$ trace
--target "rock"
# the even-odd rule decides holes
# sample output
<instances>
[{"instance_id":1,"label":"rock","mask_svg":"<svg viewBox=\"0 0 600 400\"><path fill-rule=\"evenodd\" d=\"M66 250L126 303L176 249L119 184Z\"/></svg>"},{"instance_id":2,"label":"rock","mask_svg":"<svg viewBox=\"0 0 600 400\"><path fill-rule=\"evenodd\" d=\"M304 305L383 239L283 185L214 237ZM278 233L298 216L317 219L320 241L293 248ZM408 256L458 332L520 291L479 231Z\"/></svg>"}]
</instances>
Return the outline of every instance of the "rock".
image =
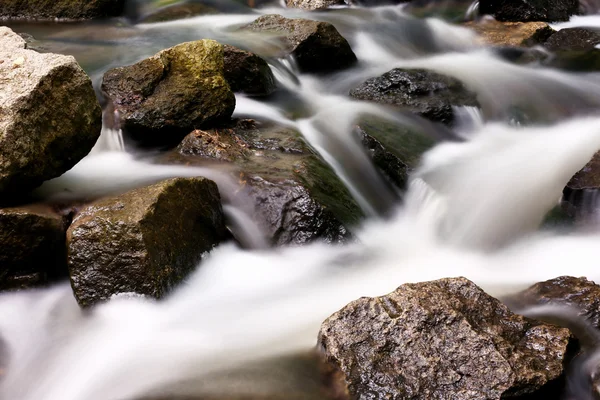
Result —
<instances>
[{"instance_id":1,"label":"rock","mask_svg":"<svg viewBox=\"0 0 600 400\"><path fill-rule=\"evenodd\" d=\"M32 205L0 209L0 290L19 289L42 285L46 283L51 279L66 275L67 270L65 241L67 225L67 220L47 206L41 205Z\"/></svg>"},{"instance_id":2,"label":"rock","mask_svg":"<svg viewBox=\"0 0 600 400\"><path fill-rule=\"evenodd\" d=\"M331 23L300 19L290 19L277 15L264 15L241 29L256 32L261 32L273 35L281 39L283 47L279 56L285 56L291 54L295 57L299 68L304 72L327 72L345 69L355 64L357 59L346 39L342 37L335 27Z\"/></svg>"},{"instance_id":3,"label":"rock","mask_svg":"<svg viewBox=\"0 0 600 400\"><path fill-rule=\"evenodd\" d=\"M163 22L188 18L196 16L218 13L218 10L214 9L214 8L202 3L189 3L180 3L171 5L154 10L145 15L136 18L138 23L150 23Z\"/></svg>"},{"instance_id":4,"label":"rock","mask_svg":"<svg viewBox=\"0 0 600 400\"><path fill-rule=\"evenodd\" d=\"M203 178L176 178L133 190L118 196L102 199L81 210L75 217L67 233L68 260L71 282L77 301L83 306L89 306L119 293L135 293L160 298L181 281L195 268L203 253L209 251L224 238L226 233L218 190L215 183Z\"/></svg>"},{"instance_id":5,"label":"rock","mask_svg":"<svg viewBox=\"0 0 600 400\"><path fill-rule=\"evenodd\" d=\"M108 17L121 15L124 9L125 0L55 0L51 1L43 0L3 0L0 3L0 19L36 19L45 20L57 18L75 20Z\"/></svg>"},{"instance_id":6,"label":"rock","mask_svg":"<svg viewBox=\"0 0 600 400\"><path fill-rule=\"evenodd\" d=\"M121 115L122 127L134 138L147 144L169 145L178 143L184 135L195 128L228 120L235 109L235 97L223 75L224 71L224 50L222 45L212 40L202 40L191 42L186 42L160 52L133 65L109 70L104 76L102 90L106 97L114 103L115 108Z\"/></svg>"},{"instance_id":7,"label":"rock","mask_svg":"<svg viewBox=\"0 0 600 400\"><path fill-rule=\"evenodd\" d=\"M556 32L545 22L504 22L493 20L483 20L479 21L469 21L463 25L470 28L477 33L484 44L498 46L529 46L542 43L547 40L550 36Z\"/></svg>"},{"instance_id":8,"label":"rock","mask_svg":"<svg viewBox=\"0 0 600 400\"><path fill-rule=\"evenodd\" d=\"M255 54L239 49L229 45L224 45L224 76L230 86L232 91L239 92L252 96L265 96L271 94L276 88L276 83L275 78L267 62Z\"/></svg>"},{"instance_id":9,"label":"rock","mask_svg":"<svg viewBox=\"0 0 600 400\"><path fill-rule=\"evenodd\" d=\"M453 106L479 106L475 94L467 90L461 82L453 78L422 69L394 69L378 77L369 79L350 91L350 96L359 100L364 100L406 108L414 113L436 122L451 124L454 120Z\"/></svg>"},{"instance_id":10,"label":"rock","mask_svg":"<svg viewBox=\"0 0 600 400\"><path fill-rule=\"evenodd\" d=\"M27 193L46 180L59 176L71 168L91 150L100 135L101 127L101 110L90 79L79 66L73 57L54 54L42 54L25 49L25 41L6 27L0 27L0 198L5 201L11 195Z\"/></svg>"},{"instance_id":11,"label":"rock","mask_svg":"<svg viewBox=\"0 0 600 400\"><path fill-rule=\"evenodd\" d=\"M561 375L570 334L568 330L528 319L510 312L508 308L464 278L457 278L403 285L391 294L376 298L362 298L349 304L326 320L320 329L319 344L328 359L344 373L352 397L363 399L501 399L533 392Z\"/></svg>"},{"instance_id":12,"label":"rock","mask_svg":"<svg viewBox=\"0 0 600 400\"><path fill-rule=\"evenodd\" d=\"M377 118L362 118L355 127L356 133L371 157L375 165L391 183L400 189L405 189L409 175L418 165L423 153L435 144L434 140L416 130Z\"/></svg>"},{"instance_id":13,"label":"rock","mask_svg":"<svg viewBox=\"0 0 600 400\"><path fill-rule=\"evenodd\" d=\"M252 120L236 121L229 129L197 130L188 135L176 150L184 156L186 162L199 158L216 160L234 164L236 168L234 174L239 180L247 195L253 200L254 219L260 222L272 243L278 245L306 243L317 239L329 242L344 242L352 236L347 228L356 225L362 217L362 212L342 182L328 165L304 143L299 133L289 129L266 125L262 126Z\"/></svg>"},{"instance_id":14,"label":"rock","mask_svg":"<svg viewBox=\"0 0 600 400\"><path fill-rule=\"evenodd\" d=\"M572 177L563 190L563 200L562 205L570 215L578 219L586 220L591 216L597 215L600 210L600 206L596 202L597 195L600 190L600 152L595 154L591 160L579 171Z\"/></svg>"},{"instance_id":15,"label":"rock","mask_svg":"<svg viewBox=\"0 0 600 400\"><path fill-rule=\"evenodd\" d=\"M570 17L578 13L579 7L579 0L536 0L532 1L522 0L506 0L502 1L494 0L481 0L479 3L479 13L483 15L488 14L493 15L498 21L518 21L522 22L533 21L543 21L547 22L564 21L568 21Z\"/></svg>"},{"instance_id":16,"label":"rock","mask_svg":"<svg viewBox=\"0 0 600 400\"><path fill-rule=\"evenodd\" d=\"M344 0L286 0L286 6L292 8L298 8L306 10L317 10L326 9L332 6L339 5L345 5Z\"/></svg>"},{"instance_id":17,"label":"rock","mask_svg":"<svg viewBox=\"0 0 600 400\"><path fill-rule=\"evenodd\" d=\"M582 51L595 49L598 44L600 44L600 33L592 29L578 28L566 28L568 29L563 29L553 34L544 42L544 46L551 51Z\"/></svg>"}]
</instances>

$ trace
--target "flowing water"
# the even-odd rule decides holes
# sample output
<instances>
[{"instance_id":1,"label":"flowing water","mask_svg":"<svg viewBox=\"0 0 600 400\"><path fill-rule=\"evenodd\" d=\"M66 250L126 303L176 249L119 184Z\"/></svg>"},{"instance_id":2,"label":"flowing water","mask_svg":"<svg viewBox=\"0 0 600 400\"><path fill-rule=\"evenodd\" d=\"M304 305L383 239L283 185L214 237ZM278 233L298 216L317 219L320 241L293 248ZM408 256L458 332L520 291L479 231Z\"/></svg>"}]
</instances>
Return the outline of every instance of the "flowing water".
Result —
<instances>
[{"instance_id":1,"label":"flowing water","mask_svg":"<svg viewBox=\"0 0 600 400\"><path fill-rule=\"evenodd\" d=\"M224 1L228 12L163 23L135 25L125 20L81 24L45 25L14 24L14 30L31 32L45 50L74 54L97 84L106 68L135 62L163 48L188 40L212 38L252 50L269 60L282 90L273 99L260 101L237 95L236 115L271 121L297 129L336 171L369 218L354 231L358 241L338 247L317 242L303 247L269 249L225 170L210 168L155 164L145 151L123 142L121 134L106 125L96 149L67 174L43 185L37 194L46 199L73 197L89 198L126 189L173 176L206 176L219 183L232 232L247 250L228 243L213 250L200 267L175 293L159 303L133 295L122 295L90 311L80 311L66 282L45 290L0 295L0 335L4 341L4 373L0 381L0 398L27 400L123 400L155 395L196 395L223 390L211 380L245 364L314 348L320 322L354 298L387 294L403 283L464 275L493 295L505 295L541 280L567 274L600 280L595 260L600 237L593 224L584 230L553 231L539 230L546 213L558 204L564 185L600 148L600 118L591 115L600 108L600 76L509 64L478 43L471 31L436 18L416 19L401 6L338 9L310 14L273 4L257 11ZM347 98L349 88L396 67L426 68L458 78L478 95L482 109L456 109L458 123L451 131L406 114ZM350 42L360 61L353 69L324 77L299 74L292 60L272 58L275 43L261 37L239 35L234 28L266 13L331 21ZM425 155L401 201L377 172L351 131L355 121L363 115L376 115L401 125L411 125L440 141ZM598 17L588 15L559 26L598 26ZM523 122L513 110L525 107L531 119Z\"/></svg>"}]
</instances>

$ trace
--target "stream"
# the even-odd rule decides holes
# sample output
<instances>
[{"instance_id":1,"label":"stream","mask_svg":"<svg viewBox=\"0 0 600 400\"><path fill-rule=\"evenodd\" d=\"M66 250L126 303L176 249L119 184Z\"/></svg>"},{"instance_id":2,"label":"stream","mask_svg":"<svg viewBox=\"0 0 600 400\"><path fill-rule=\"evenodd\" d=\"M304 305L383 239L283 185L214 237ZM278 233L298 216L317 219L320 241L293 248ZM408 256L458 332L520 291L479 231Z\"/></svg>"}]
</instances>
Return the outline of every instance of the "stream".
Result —
<instances>
[{"instance_id":1,"label":"stream","mask_svg":"<svg viewBox=\"0 0 600 400\"><path fill-rule=\"evenodd\" d=\"M184 397L218 394L225 387L240 393L311 389L292 367L278 365L285 357L314 348L321 321L355 298L388 294L401 284L463 275L494 296L505 296L539 281L565 275L600 279L596 258L600 235L593 220L580 225L557 228L543 224L546 214L559 204L565 184L600 148L600 73L577 73L510 63L476 40L474 32L445 18L445 14L423 18L412 16L406 6L342 7L316 13L289 9L275 2L253 9L224 1L223 13L158 23L134 23L135 17L83 23L7 23L14 31L33 34L35 46L45 51L74 55L98 87L106 69L132 64L170 46L187 41L210 38L254 52L268 61L278 81L279 95L262 100L236 95L235 116L267 121L296 129L336 172L368 218L353 232L357 240L341 246L316 242L300 247L270 248L227 172L217 167L173 165L155 162L156 154L125 139L119 131L105 125L96 148L68 173L41 186L36 193L46 200L106 195L174 176L204 176L216 181L222 194L229 226L240 245L224 244L212 251L194 274L170 296L158 302L133 295L122 295L91 310L81 311L67 282L48 288L0 295L0 333L8 359L0 384L0 398L26 400L109 400ZM462 107L456 108L457 122L452 129L428 123L409 114L349 98L348 91L367 79L399 67L429 69L458 79L477 95L482 108ZM293 60L273 57L275 44L267 39L240 34L234 28L269 13L332 22L351 45L359 61L353 68L324 76L299 73ZM353 124L363 115L374 115L400 125L416 126L436 140L437 145L423 156L420 166L413 172L406 193L399 194L383 179L352 132ZM556 29L575 26L600 27L600 16L591 15L552 25ZM227 372L268 360L264 374L227 376ZM526 106L535 121L521 122L514 114L515 106ZM272 382L273 369L280 375Z\"/></svg>"}]
</instances>

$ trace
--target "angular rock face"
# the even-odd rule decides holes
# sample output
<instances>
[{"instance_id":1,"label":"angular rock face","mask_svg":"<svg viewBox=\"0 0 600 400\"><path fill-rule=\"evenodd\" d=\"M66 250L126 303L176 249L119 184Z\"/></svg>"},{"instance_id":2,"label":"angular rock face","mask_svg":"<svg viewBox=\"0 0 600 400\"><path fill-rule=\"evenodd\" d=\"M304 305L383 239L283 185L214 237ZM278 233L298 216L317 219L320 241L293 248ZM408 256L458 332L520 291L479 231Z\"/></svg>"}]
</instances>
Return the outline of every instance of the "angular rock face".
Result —
<instances>
[{"instance_id":1,"label":"angular rock face","mask_svg":"<svg viewBox=\"0 0 600 400\"><path fill-rule=\"evenodd\" d=\"M51 1L43 0L3 0L0 3L0 18L27 19L53 19L57 18L66 19L84 19L97 18L121 15L124 9L125 0L55 0Z\"/></svg>"},{"instance_id":2,"label":"angular rock face","mask_svg":"<svg viewBox=\"0 0 600 400\"><path fill-rule=\"evenodd\" d=\"M567 21L573 15L577 14L579 9L579 2L576 0L536 0L532 1L520 0L483 0L479 2L479 10L480 14L490 14L500 21L519 21L523 22L530 21L543 21L547 22L562 21Z\"/></svg>"},{"instance_id":3,"label":"angular rock face","mask_svg":"<svg viewBox=\"0 0 600 400\"><path fill-rule=\"evenodd\" d=\"M462 83L456 79L425 70L419 69L394 69L378 77L370 79L350 91L350 96L356 99L403 107L430 120L447 124L452 124L454 117L453 106L478 106L476 95L466 89Z\"/></svg>"},{"instance_id":4,"label":"angular rock face","mask_svg":"<svg viewBox=\"0 0 600 400\"><path fill-rule=\"evenodd\" d=\"M101 125L101 110L89 78L79 66L73 57L53 54L41 54L25 49L25 41L6 27L0 27L0 194L4 201L11 195L27 193L44 181L58 176L71 168L89 152L100 135Z\"/></svg>"},{"instance_id":5,"label":"angular rock face","mask_svg":"<svg viewBox=\"0 0 600 400\"><path fill-rule=\"evenodd\" d=\"M253 96L265 96L271 94L276 88L276 82L272 72L266 61L254 54L234 47L229 45L224 45L224 76L229 84L232 91L242 93Z\"/></svg>"},{"instance_id":6,"label":"angular rock face","mask_svg":"<svg viewBox=\"0 0 600 400\"><path fill-rule=\"evenodd\" d=\"M281 56L293 54L300 69L305 72L326 72L339 70L347 68L356 63L357 59L346 39L342 37L335 27L331 23L300 19L288 19L278 15L264 15L242 29L258 32L269 33L281 38L283 46Z\"/></svg>"},{"instance_id":7,"label":"angular rock face","mask_svg":"<svg viewBox=\"0 0 600 400\"><path fill-rule=\"evenodd\" d=\"M235 107L235 97L224 76L224 51L222 45L212 40L202 40L180 44L162 51L151 57L131 66L121 67L110 70L105 74L102 85L103 92L114 104L116 110L120 112L123 126L134 138L149 144L176 144L189 130L229 119Z\"/></svg>"},{"instance_id":8,"label":"angular rock face","mask_svg":"<svg viewBox=\"0 0 600 400\"><path fill-rule=\"evenodd\" d=\"M210 250L224 238L226 233L218 190L214 182L201 178L176 178L138 189L110 198L103 199L83 209L74 219L67 233L68 259L71 281L76 298L82 306L88 306L111 297L115 294L133 292L159 298L165 294L192 271L200 260L202 253Z\"/></svg>"},{"instance_id":9,"label":"angular rock face","mask_svg":"<svg viewBox=\"0 0 600 400\"><path fill-rule=\"evenodd\" d=\"M47 283L49 278L54 278L61 275L66 275L66 250L65 243L67 224L65 219L46 206L36 205L30 206L0 209L0 290L17 289L35 286Z\"/></svg>"},{"instance_id":10,"label":"angular rock face","mask_svg":"<svg viewBox=\"0 0 600 400\"><path fill-rule=\"evenodd\" d=\"M582 28L567 28L559 31L550 36L544 43L544 47L552 51L570 51L593 50L600 42L600 33L594 30Z\"/></svg>"},{"instance_id":11,"label":"angular rock face","mask_svg":"<svg viewBox=\"0 0 600 400\"><path fill-rule=\"evenodd\" d=\"M260 221L273 244L302 244L318 239L330 242L344 242L351 236L347 227L356 225L362 216L362 212L344 185L329 166L305 144L298 133L289 129L261 125L252 120L242 120L225 129L197 130L188 135L177 148L178 152L185 156L186 162L195 158L212 159L234 164L245 194L253 200L255 220Z\"/></svg>"},{"instance_id":12,"label":"angular rock face","mask_svg":"<svg viewBox=\"0 0 600 400\"><path fill-rule=\"evenodd\" d=\"M341 5L345 4L343 0L286 0L287 7L298 8L308 10L313 10L326 9L332 6L337 5Z\"/></svg>"},{"instance_id":13,"label":"angular rock face","mask_svg":"<svg viewBox=\"0 0 600 400\"><path fill-rule=\"evenodd\" d=\"M366 399L498 399L533 392L549 381L559 377L563 369L562 365L570 335L567 329L544 324L513 314L497 300L489 296L471 282L462 278L403 285L391 294L377 298L362 298L349 304L324 322L319 335L319 343L329 360L343 371L353 398Z\"/></svg>"},{"instance_id":14,"label":"angular rock face","mask_svg":"<svg viewBox=\"0 0 600 400\"><path fill-rule=\"evenodd\" d=\"M591 160L579 171L572 177L563 190L563 206L572 216L585 218L591 215L596 215L599 211L597 202L595 200L600 189L600 152L595 154Z\"/></svg>"}]
</instances>

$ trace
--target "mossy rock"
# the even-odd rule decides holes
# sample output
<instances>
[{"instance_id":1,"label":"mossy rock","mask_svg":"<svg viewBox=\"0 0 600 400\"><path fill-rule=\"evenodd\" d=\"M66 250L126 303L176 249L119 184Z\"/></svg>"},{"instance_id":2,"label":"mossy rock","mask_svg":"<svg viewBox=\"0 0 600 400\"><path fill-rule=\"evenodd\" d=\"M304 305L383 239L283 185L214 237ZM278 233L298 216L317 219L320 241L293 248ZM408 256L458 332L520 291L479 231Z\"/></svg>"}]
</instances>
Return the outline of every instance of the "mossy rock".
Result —
<instances>
[{"instance_id":1,"label":"mossy rock","mask_svg":"<svg viewBox=\"0 0 600 400\"><path fill-rule=\"evenodd\" d=\"M363 214L345 186L332 169L304 141L298 132L288 128L259 124L252 120L240 120L225 128L209 130L197 130L188 135L179 146L177 150L188 162L195 159L214 160L233 164L236 168L234 173L244 188L243 192L253 200L255 220L261 221L273 244L301 244L316 240L324 240L328 242L344 242L351 237L348 229L358 224Z\"/></svg>"},{"instance_id":2,"label":"mossy rock","mask_svg":"<svg viewBox=\"0 0 600 400\"><path fill-rule=\"evenodd\" d=\"M73 20L87 19L117 16L121 15L124 10L125 0L2 0L0 3L0 18L36 20L66 19Z\"/></svg>"},{"instance_id":3,"label":"mossy rock","mask_svg":"<svg viewBox=\"0 0 600 400\"><path fill-rule=\"evenodd\" d=\"M89 306L119 293L137 293L160 299L186 277L197 265L203 253L210 250L225 238L226 232L218 189L215 183L203 178L175 178L130 191L124 194L100 200L82 209L75 217L67 233L68 262L71 282L77 301L83 306Z\"/></svg>"}]
</instances>

